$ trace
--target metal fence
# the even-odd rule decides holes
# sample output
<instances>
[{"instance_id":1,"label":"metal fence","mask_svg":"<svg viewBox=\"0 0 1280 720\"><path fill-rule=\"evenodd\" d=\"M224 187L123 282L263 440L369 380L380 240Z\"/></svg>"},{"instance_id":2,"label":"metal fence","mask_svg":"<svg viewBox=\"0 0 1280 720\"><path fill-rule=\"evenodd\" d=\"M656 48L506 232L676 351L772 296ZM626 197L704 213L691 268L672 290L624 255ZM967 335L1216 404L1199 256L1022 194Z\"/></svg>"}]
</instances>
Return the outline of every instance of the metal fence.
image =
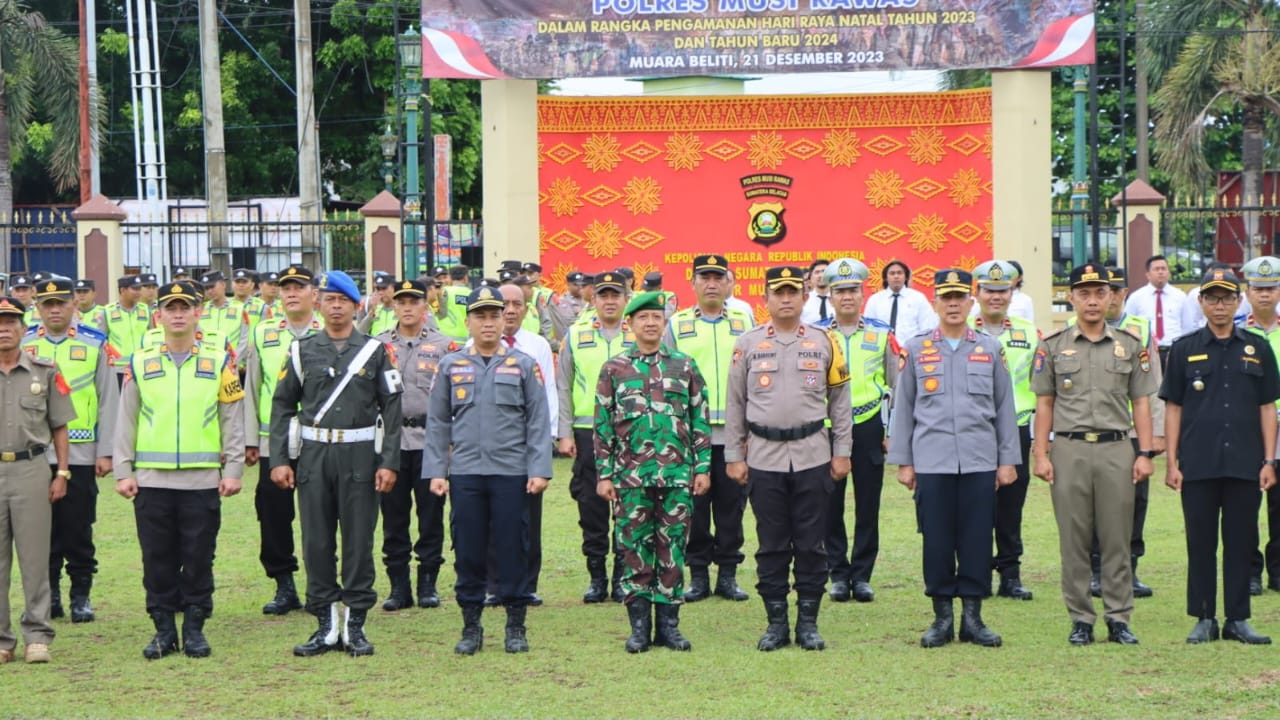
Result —
<instances>
[{"instance_id":1,"label":"metal fence","mask_svg":"<svg viewBox=\"0 0 1280 720\"><path fill-rule=\"evenodd\" d=\"M6 240L9 248L9 272L14 273L30 273L42 270L70 276L76 273L76 225L71 216L72 206L55 206L23 207L16 207L11 217L0 217L0 240Z\"/></svg>"},{"instance_id":2,"label":"metal fence","mask_svg":"<svg viewBox=\"0 0 1280 720\"><path fill-rule=\"evenodd\" d=\"M1121 245L1122 231L1117 225L1117 214L1112 208L1098 213L1099 225L1096 233L1090 223L1094 213L1088 209L1074 210L1059 207L1054 211L1052 229L1053 252L1052 257L1052 273L1056 283L1065 283L1073 265L1073 249L1075 229L1078 221L1084 233L1086 245L1086 257L1108 264L1116 263Z\"/></svg>"}]
</instances>

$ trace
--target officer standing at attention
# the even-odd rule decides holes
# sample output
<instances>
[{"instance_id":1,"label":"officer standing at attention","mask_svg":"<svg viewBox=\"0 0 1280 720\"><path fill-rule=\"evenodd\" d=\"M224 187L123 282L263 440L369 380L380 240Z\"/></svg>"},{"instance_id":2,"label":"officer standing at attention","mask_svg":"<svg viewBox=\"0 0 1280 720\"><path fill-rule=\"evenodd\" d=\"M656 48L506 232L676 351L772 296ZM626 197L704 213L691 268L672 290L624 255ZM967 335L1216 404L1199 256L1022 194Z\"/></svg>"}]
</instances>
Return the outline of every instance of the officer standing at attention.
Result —
<instances>
[{"instance_id":1,"label":"officer standing at attention","mask_svg":"<svg viewBox=\"0 0 1280 720\"><path fill-rule=\"evenodd\" d=\"M74 292L76 311L79 317L79 323L88 325L92 325L103 306L96 303L96 282L91 279L80 279L75 281ZM104 328L96 328L102 330Z\"/></svg>"},{"instance_id":2,"label":"officer standing at attention","mask_svg":"<svg viewBox=\"0 0 1280 720\"><path fill-rule=\"evenodd\" d=\"M757 519L757 588L766 608L768 626L757 647L769 652L789 644L788 577L794 563L797 603L796 642L806 650L822 650L826 645L816 626L827 575L827 557L823 541L827 531L826 511L834 481L850 474L851 412L848 387L849 370L839 341L827 332L799 322L804 296L801 268L777 266L766 271L766 303L772 320L747 332L736 341L727 387L725 458L729 477L743 486L751 482L750 502Z\"/></svg>"},{"instance_id":3,"label":"officer standing at attention","mask_svg":"<svg viewBox=\"0 0 1280 720\"><path fill-rule=\"evenodd\" d=\"M504 647L509 654L529 651L526 635L528 516L525 494L544 492L552 471L548 409L540 371L533 357L508 347L501 340L503 301L499 291L480 287L471 294L467 307L467 324L473 343L465 350L448 354L441 362L429 398L423 477L430 478L431 491L442 497L453 486L451 525L457 575L455 592L465 623L455 653L473 656L484 645L481 621L485 595L489 543L498 544L497 595L508 611Z\"/></svg>"},{"instance_id":4,"label":"officer standing at attention","mask_svg":"<svg viewBox=\"0 0 1280 720\"><path fill-rule=\"evenodd\" d=\"M72 283L69 279L59 278L46 281L37 291L36 298L41 307L42 324L29 330L23 342L24 350L44 363L58 366L71 391L70 398L77 417L68 424L70 478L65 499L53 505L49 569L52 618L64 617L60 589L60 577L64 562L70 582L70 607L72 623L91 622L95 619L89 597L97 564L93 533L99 489L96 480L111 473L112 441L111 433L118 410L119 391L109 361L113 351L106 343L106 336L88 325L73 325ZM56 456L51 447L45 454L56 471ZM106 432L102 432L101 418L107 418Z\"/></svg>"},{"instance_id":5,"label":"officer standing at attention","mask_svg":"<svg viewBox=\"0 0 1280 720\"><path fill-rule=\"evenodd\" d=\"M121 384L133 353L142 347L144 336L152 324L151 309L140 303L140 277L136 275L128 275L117 278L117 301L103 307L94 320L87 323L107 333L109 345L119 354L110 361L117 375L117 385Z\"/></svg>"},{"instance_id":6,"label":"officer standing at attention","mask_svg":"<svg viewBox=\"0 0 1280 720\"><path fill-rule=\"evenodd\" d=\"M213 564L221 518L221 498L239 493L244 465L243 393L232 356L222 345L196 342L195 334L200 310L195 287L189 282L167 284L158 298L165 342L135 353L121 396L113 450L117 493L133 501L139 543L141 547L146 606L157 632L143 651L144 657L154 661L178 650L174 613L183 611L182 648L187 657L204 658L212 653L202 629L213 608Z\"/></svg>"},{"instance_id":7,"label":"officer standing at attention","mask_svg":"<svg viewBox=\"0 0 1280 720\"><path fill-rule=\"evenodd\" d=\"M1247 284L1247 298L1252 310L1247 316L1244 325L1245 329L1265 339L1274 353L1280 353L1280 320L1277 316L1276 304L1280 297L1280 257L1262 256L1245 263L1241 270ZM1254 549L1249 582L1251 595L1261 595L1263 591L1263 572L1265 567L1269 575L1268 588L1280 591L1280 491L1264 490L1269 539L1265 546L1265 556L1260 547ZM1280 402L1276 411L1280 414ZM1256 522L1249 527L1256 527Z\"/></svg>"},{"instance_id":8,"label":"officer standing at attention","mask_svg":"<svg viewBox=\"0 0 1280 720\"><path fill-rule=\"evenodd\" d=\"M440 302L443 310L438 320L441 332L456 342L465 343L468 337L467 322L466 318L468 298L472 290L468 281L469 269L466 265L455 265L448 270L449 284L442 288Z\"/></svg>"},{"instance_id":9,"label":"officer standing at attention","mask_svg":"<svg viewBox=\"0 0 1280 720\"><path fill-rule=\"evenodd\" d=\"M204 289L206 300L200 320L200 324L203 329L214 332L221 336L241 360L239 364L241 368L245 367L243 361L249 339L248 326L248 317L242 305L229 299L226 294L227 284L225 276L221 271L209 271L203 276L201 282Z\"/></svg>"},{"instance_id":10,"label":"officer standing at attention","mask_svg":"<svg viewBox=\"0 0 1280 720\"><path fill-rule=\"evenodd\" d=\"M599 475L597 493L616 506L618 543L622 548L625 567L622 583L632 633L624 645L630 654L647 650L652 632L655 643L673 650L688 651L692 646L679 631L679 607L683 600L684 552L692 517L693 496L706 493L710 483L711 427L708 421L706 388L694 359L665 345L661 340L667 323L666 299L660 290L636 294L625 312L636 334L636 343L630 350L609 360L602 369L597 383L594 446Z\"/></svg>"},{"instance_id":11,"label":"officer standing at attention","mask_svg":"<svg viewBox=\"0 0 1280 720\"><path fill-rule=\"evenodd\" d=\"M233 301L242 307L247 325L246 332L247 344L251 341L253 331L261 320L265 302L254 294L257 287L259 276L255 271L245 268L241 268L233 271L232 279Z\"/></svg>"},{"instance_id":12,"label":"officer standing at attention","mask_svg":"<svg viewBox=\"0 0 1280 720\"><path fill-rule=\"evenodd\" d=\"M421 474L429 391L442 358L459 347L452 340L427 325L426 284L415 280L406 280L395 284L392 290L392 301L399 320L395 327L379 335L378 339L394 349L405 387L401 402L402 422L400 462L397 485L380 499L383 527L383 560L392 589L381 607L386 611L396 611L416 604L408 575L411 550L417 554L417 604L424 608L439 607L436 579L443 560L443 498L430 492L429 483ZM410 514L416 504L418 535L416 542L410 543Z\"/></svg>"},{"instance_id":13,"label":"officer standing at attention","mask_svg":"<svg viewBox=\"0 0 1280 720\"><path fill-rule=\"evenodd\" d=\"M1257 334L1234 326L1233 317L1240 303L1239 286L1230 269L1210 269L1203 278L1198 298L1208 325L1173 342L1160 395L1166 402L1166 432L1170 456L1165 485L1181 493L1188 558L1187 613L1198 621L1186 642L1194 644L1218 640L1216 564L1219 517L1222 524L1224 612L1223 638L1250 644L1271 644L1271 638L1259 634L1250 627L1249 567L1257 543L1256 530L1261 494L1276 485L1276 401L1280 396L1280 374L1271 345Z\"/></svg>"},{"instance_id":14,"label":"officer standing at attention","mask_svg":"<svg viewBox=\"0 0 1280 720\"><path fill-rule=\"evenodd\" d=\"M26 308L22 318L24 327L28 327L38 322L38 313L35 303L35 284L33 275L23 274L10 276L9 290L13 298L17 300Z\"/></svg>"},{"instance_id":15,"label":"officer standing at attention","mask_svg":"<svg viewBox=\"0 0 1280 720\"><path fill-rule=\"evenodd\" d=\"M1129 552L1136 484L1146 481L1152 473L1152 422L1149 397L1156 391L1151 356L1135 336L1107 325L1104 315L1112 294L1109 271L1100 264L1088 263L1072 269L1070 299L1077 312L1077 323L1046 337L1037 350L1033 368L1032 387L1037 396L1033 450L1034 474L1049 483L1059 532L1063 597L1074 626L1067 640L1074 645L1092 644L1096 613L1089 591L1089 552L1092 534L1097 531L1102 555L1102 590L1109 641L1124 644L1139 643L1129 626L1133 605L1132 567ZM1140 449L1136 456L1127 438L1131 426L1136 430Z\"/></svg>"},{"instance_id":16,"label":"officer standing at attention","mask_svg":"<svg viewBox=\"0 0 1280 720\"><path fill-rule=\"evenodd\" d=\"M729 478L725 471L725 423L726 387L735 342L755 323L751 316L726 308L728 261L722 255L698 255L693 260L693 287L698 304L674 314L668 323L663 341L670 348L690 356L697 364L706 386L711 433L710 490L693 498L693 519L685 556L691 577L683 598L687 602L698 602L712 593L708 568L713 561L719 567L714 594L729 600L744 601L750 597L736 583L736 570L745 558L741 551L744 540L743 517L747 501L746 488Z\"/></svg>"},{"instance_id":17,"label":"officer standing at attention","mask_svg":"<svg viewBox=\"0 0 1280 720\"><path fill-rule=\"evenodd\" d=\"M274 392L287 354L294 340L310 336L320 331L321 325L314 312L315 298L314 273L306 267L296 265L288 267L281 278L283 315L259 323L255 329L245 358L246 374L245 428L247 437L246 464L250 466L262 462L254 498L256 513L260 531L260 560L265 574L276 583L275 596L261 608L265 615L283 615L301 607L293 576L299 570L294 541L295 502L293 488L277 486L270 478L270 425ZM296 471L296 461L291 463Z\"/></svg>"},{"instance_id":18,"label":"officer standing at attention","mask_svg":"<svg viewBox=\"0 0 1280 720\"><path fill-rule=\"evenodd\" d=\"M69 395L70 390L53 363L35 358L19 349L23 336L25 307L12 297L0 297L0 402L9 421L0 430L0 665L13 661L16 642L11 626L9 601L13 557L15 550L20 567L25 606L20 622L28 663L49 663L49 646L55 635L50 616L49 565L52 512L51 505L65 497L70 471L68 467L68 424L76 417ZM54 448L57 470L51 478L45 452L50 445Z\"/></svg>"},{"instance_id":19,"label":"officer standing at attention","mask_svg":"<svg viewBox=\"0 0 1280 720\"><path fill-rule=\"evenodd\" d=\"M261 275L261 281L259 287L259 295L262 302L258 322L277 319L285 314L280 299L280 288L279 284L280 272L271 271Z\"/></svg>"},{"instance_id":20,"label":"officer standing at attention","mask_svg":"<svg viewBox=\"0 0 1280 720\"><path fill-rule=\"evenodd\" d=\"M934 330L907 340L903 348L891 422L888 461L899 465L898 481L916 494L923 545L925 592L933 601L935 620L920 640L923 648L939 647L951 641L954 635L954 597L963 599L959 640L989 647L1000 647L1003 639L984 624L981 614L982 600L991 594L992 536L997 490L1016 481L1016 466L1021 462L1013 387L999 341L968 326L973 277L963 270L947 269L936 272L934 309L941 324Z\"/></svg>"},{"instance_id":21,"label":"officer standing at attention","mask_svg":"<svg viewBox=\"0 0 1280 720\"><path fill-rule=\"evenodd\" d=\"M835 601L844 603L851 598L859 602L874 601L874 592L870 583L879 550L878 520L883 484L885 437L885 401L896 384L900 347L887 326L862 317L863 285L870 274L864 263L852 258L839 258L826 266L822 284L829 289L831 308L831 336L839 342L849 368L853 442L851 462L855 515L852 552L845 523L845 492L849 478L837 479L828 509L828 524L825 542L831 583L828 595Z\"/></svg>"},{"instance_id":22,"label":"officer standing at attention","mask_svg":"<svg viewBox=\"0 0 1280 720\"><path fill-rule=\"evenodd\" d=\"M376 602L373 544L379 509L378 494L392 491L400 464L401 404L402 384L392 348L354 329L354 316L361 297L353 280L343 271L331 271L319 277L320 305L325 324L324 330L292 342L273 397L270 429L271 481L283 488L296 488L301 519L304 563L307 571L306 609L318 618L318 628L306 642L293 648L295 656L313 656L344 647L351 656L372 655L375 649L363 633L367 612ZM341 529L342 579L338 583L336 533ZM290 445L300 439L300 448L291 454ZM339 618L338 603L345 605L345 617ZM296 476L290 460L297 456Z\"/></svg>"}]
</instances>

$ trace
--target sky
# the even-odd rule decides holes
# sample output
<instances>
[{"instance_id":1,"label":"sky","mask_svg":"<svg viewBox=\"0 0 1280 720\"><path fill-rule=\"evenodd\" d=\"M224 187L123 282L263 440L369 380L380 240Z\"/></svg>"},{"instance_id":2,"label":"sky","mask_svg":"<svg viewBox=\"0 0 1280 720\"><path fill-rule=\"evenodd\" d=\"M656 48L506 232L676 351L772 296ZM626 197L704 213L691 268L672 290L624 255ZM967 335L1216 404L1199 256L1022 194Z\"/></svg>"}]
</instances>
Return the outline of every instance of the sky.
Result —
<instances>
[{"instance_id":1,"label":"sky","mask_svg":"<svg viewBox=\"0 0 1280 720\"><path fill-rule=\"evenodd\" d=\"M746 83L745 94L852 94L925 92L939 89L942 73L935 71L903 71L897 72L869 71L854 73L802 73L763 75ZM574 96L618 96L639 95L643 93L643 82L624 78L585 78L560 80L554 94Z\"/></svg>"}]
</instances>

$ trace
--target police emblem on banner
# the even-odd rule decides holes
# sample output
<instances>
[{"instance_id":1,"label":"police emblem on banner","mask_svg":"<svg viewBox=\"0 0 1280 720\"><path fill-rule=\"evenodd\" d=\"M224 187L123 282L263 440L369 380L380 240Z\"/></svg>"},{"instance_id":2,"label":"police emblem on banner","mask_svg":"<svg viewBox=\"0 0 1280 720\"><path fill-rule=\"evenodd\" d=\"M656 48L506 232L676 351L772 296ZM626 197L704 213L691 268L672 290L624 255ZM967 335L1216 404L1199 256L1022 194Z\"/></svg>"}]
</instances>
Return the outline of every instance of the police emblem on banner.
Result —
<instances>
[{"instance_id":1,"label":"police emblem on banner","mask_svg":"<svg viewBox=\"0 0 1280 720\"><path fill-rule=\"evenodd\" d=\"M787 231L784 217L785 209L783 201L789 197L793 179L788 176L772 173L762 173L739 178L746 199L752 202L747 209L750 218L746 233L752 241L767 247L780 242L785 238Z\"/></svg>"}]
</instances>

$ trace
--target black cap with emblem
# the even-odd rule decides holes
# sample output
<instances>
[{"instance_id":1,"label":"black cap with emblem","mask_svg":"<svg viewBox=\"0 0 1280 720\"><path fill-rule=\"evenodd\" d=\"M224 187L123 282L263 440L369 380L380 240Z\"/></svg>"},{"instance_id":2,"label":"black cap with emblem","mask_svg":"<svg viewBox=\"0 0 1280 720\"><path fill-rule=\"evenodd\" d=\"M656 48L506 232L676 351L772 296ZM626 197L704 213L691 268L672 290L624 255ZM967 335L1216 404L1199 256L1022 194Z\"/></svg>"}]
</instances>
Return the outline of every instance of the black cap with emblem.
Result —
<instances>
[{"instance_id":1,"label":"black cap with emblem","mask_svg":"<svg viewBox=\"0 0 1280 720\"><path fill-rule=\"evenodd\" d=\"M292 265L281 273L278 282L282 285L289 282L309 285L314 283L315 277L313 271L301 265Z\"/></svg>"},{"instance_id":2,"label":"black cap with emblem","mask_svg":"<svg viewBox=\"0 0 1280 720\"><path fill-rule=\"evenodd\" d=\"M803 272L800 268L792 266L782 266L767 269L765 274L766 288L770 290L775 290L784 287L790 287L803 290Z\"/></svg>"},{"instance_id":3,"label":"black cap with emblem","mask_svg":"<svg viewBox=\"0 0 1280 720\"><path fill-rule=\"evenodd\" d=\"M40 303L51 300L70 301L74 284L70 279L58 277L46 280L41 285L36 288L36 303Z\"/></svg>"},{"instance_id":4,"label":"black cap with emblem","mask_svg":"<svg viewBox=\"0 0 1280 720\"><path fill-rule=\"evenodd\" d=\"M393 292L393 298L406 297L414 297L425 298L427 290L425 284L417 280L405 280L397 284Z\"/></svg>"},{"instance_id":5,"label":"black cap with emblem","mask_svg":"<svg viewBox=\"0 0 1280 720\"><path fill-rule=\"evenodd\" d=\"M1085 285L1110 284L1110 271L1104 266L1095 262L1089 262L1072 269L1069 278L1069 285L1073 288Z\"/></svg>"},{"instance_id":6,"label":"black cap with emblem","mask_svg":"<svg viewBox=\"0 0 1280 720\"><path fill-rule=\"evenodd\" d=\"M693 260L693 272L696 274L707 272L713 272L722 274L726 274L729 269L727 260L724 256L713 254L695 256Z\"/></svg>"},{"instance_id":7,"label":"black cap with emblem","mask_svg":"<svg viewBox=\"0 0 1280 720\"><path fill-rule=\"evenodd\" d=\"M626 279L619 273L610 271L606 271L595 276L595 288L597 293L608 290L624 293L626 291L627 283Z\"/></svg>"}]
</instances>

